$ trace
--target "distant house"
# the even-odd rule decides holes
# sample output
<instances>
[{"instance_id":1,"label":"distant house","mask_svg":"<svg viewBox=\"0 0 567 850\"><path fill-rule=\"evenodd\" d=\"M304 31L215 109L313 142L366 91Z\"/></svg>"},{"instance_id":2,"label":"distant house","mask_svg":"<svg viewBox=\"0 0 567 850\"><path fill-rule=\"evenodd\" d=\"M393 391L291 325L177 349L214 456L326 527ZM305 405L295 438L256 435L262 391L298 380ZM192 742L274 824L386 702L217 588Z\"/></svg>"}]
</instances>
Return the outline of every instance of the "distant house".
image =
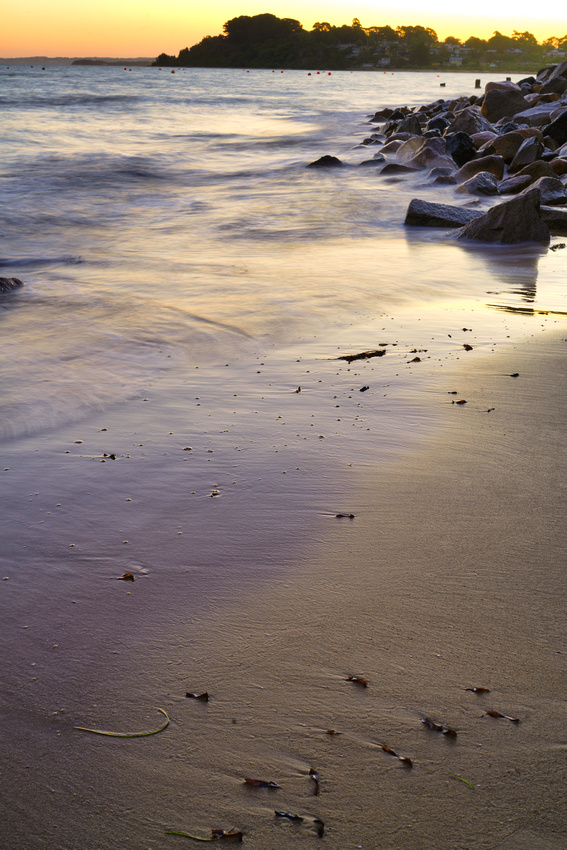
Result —
<instances>
[{"instance_id":1,"label":"distant house","mask_svg":"<svg viewBox=\"0 0 567 850\"><path fill-rule=\"evenodd\" d=\"M462 66L463 62L463 57L458 55L454 55L449 58L449 64L453 66Z\"/></svg>"}]
</instances>

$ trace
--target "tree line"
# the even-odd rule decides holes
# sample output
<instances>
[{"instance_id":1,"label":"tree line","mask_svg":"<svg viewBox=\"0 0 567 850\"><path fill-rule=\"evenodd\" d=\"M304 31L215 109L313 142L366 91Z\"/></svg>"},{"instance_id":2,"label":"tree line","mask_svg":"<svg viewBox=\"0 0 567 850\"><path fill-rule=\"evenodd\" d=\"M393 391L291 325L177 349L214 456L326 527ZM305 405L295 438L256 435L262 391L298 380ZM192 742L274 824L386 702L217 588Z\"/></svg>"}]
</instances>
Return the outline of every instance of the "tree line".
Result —
<instances>
[{"instance_id":1,"label":"tree line","mask_svg":"<svg viewBox=\"0 0 567 850\"><path fill-rule=\"evenodd\" d=\"M351 25L334 26L326 22L315 22L310 31L305 30L299 21L266 13L253 16L242 15L225 22L222 35L204 37L199 43L181 50L177 57L161 53L153 64L157 66L207 67L292 68L304 69L322 67L334 70L364 68L416 69L461 67L481 70L488 67L524 70L528 67L560 60L567 55L567 34L562 37L550 37L540 44L532 33L515 31L509 37L497 31L487 41L473 36L463 41L451 35L441 42L432 28L418 26L381 26L363 27L358 18L354 18Z\"/></svg>"}]
</instances>

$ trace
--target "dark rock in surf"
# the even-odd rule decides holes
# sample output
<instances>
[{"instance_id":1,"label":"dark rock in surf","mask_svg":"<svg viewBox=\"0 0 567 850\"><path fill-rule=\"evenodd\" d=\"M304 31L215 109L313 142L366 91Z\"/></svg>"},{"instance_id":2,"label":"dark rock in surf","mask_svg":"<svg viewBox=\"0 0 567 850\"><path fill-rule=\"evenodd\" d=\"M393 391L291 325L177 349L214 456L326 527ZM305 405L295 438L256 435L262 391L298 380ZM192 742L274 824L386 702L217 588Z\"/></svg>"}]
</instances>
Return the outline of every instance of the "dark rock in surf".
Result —
<instances>
[{"instance_id":1,"label":"dark rock in surf","mask_svg":"<svg viewBox=\"0 0 567 850\"><path fill-rule=\"evenodd\" d=\"M381 165L387 159L381 154L375 154L373 158L368 160L364 160L359 163L359 166L364 167Z\"/></svg>"},{"instance_id":2,"label":"dark rock in surf","mask_svg":"<svg viewBox=\"0 0 567 850\"><path fill-rule=\"evenodd\" d=\"M341 160L336 157L328 155L324 155L317 160L309 164L305 167L312 168L332 168L341 167L345 164Z\"/></svg>"},{"instance_id":3,"label":"dark rock in surf","mask_svg":"<svg viewBox=\"0 0 567 850\"><path fill-rule=\"evenodd\" d=\"M550 240L549 228L540 215L540 192L535 188L522 195L518 196L491 209L462 228L456 238L464 240L471 240L489 243L514 244L525 242L534 242L548 245Z\"/></svg>"},{"instance_id":4,"label":"dark rock in surf","mask_svg":"<svg viewBox=\"0 0 567 850\"><path fill-rule=\"evenodd\" d=\"M19 279L15 278L0 277L0 293L4 293L12 291L21 287L25 284Z\"/></svg>"},{"instance_id":5,"label":"dark rock in surf","mask_svg":"<svg viewBox=\"0 0 567 850\"><path fill-rule=\"evenodd\" d=\"M412 199L408 208L404 224L410 226L455 228L462 227L482 215L480 211L466 208L430 202L419 199Z\"/></svg>"},{"instance_id":6,"label":"dark rock in surf","mask_svg":"<svg viewBox=\"0 0 567 850\"><path fill-rule=\"evenodd\" d=\"M389 163L383 167L380 174L385 176L402 174L407 173L414 173L420 170L419 169L398 163Z\"/></svg>"}]
</instances>

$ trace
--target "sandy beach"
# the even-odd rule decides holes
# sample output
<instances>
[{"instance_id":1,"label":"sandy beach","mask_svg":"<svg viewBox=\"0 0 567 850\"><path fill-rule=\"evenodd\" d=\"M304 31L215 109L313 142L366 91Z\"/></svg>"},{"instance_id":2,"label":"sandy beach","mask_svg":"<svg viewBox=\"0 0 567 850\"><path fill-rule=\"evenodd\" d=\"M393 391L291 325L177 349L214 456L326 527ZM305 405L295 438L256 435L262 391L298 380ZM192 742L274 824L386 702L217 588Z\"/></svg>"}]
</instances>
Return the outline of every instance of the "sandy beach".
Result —
<instances>
[{"instance_id":1,"label":"sandy beach","mask_svg":"<svg viewBox=\"0 0 567 850\"><path fill-rule=\"evenodd\" d=\"M2 798L3 848L174 848L194 845L190 838L165 834L168 829L209 838L211 828L243 830L245 846L265 849L318 845L336 848L558 848L565 845L565 515L564 446L566 329L559 325L467 362L448 364L440 382L426 384L421 416L438 407L431 431L386 464L363 463L323 501L309 505L309 486L282 485L282 469L264 469L265 486L251 501L238 497L222 517L225 549L216 548L211 508L221 510L225 496L193 495L172 468L166 434L145 442L146 458L132 457L132 466L94 455L93 438L102 439L99 420L14 449L2 474L18 476L4 510L3 609ZM84 733L74 726L126 732L156 729L164 719L158 708L168 713L170 726L155 736L123 740ZM119 408L105 415L106 427L118 434L124 413ZM85 441L85 463L69 438L80 431ZM250 787L245 777L275 782L278 789ZM423 717L457 733L456 737L424 727ZM130 498L138 504L139 520L125 520ZM66 464L66 439L75 453L73 472ZM302 822L275 817L274 810L302 816ZM239 563L239 580L230 577L230 558ZM135 574L135 583L114 580L126 571ZM82 492L88 510L73 511ZM186 698L207 691L209 702ZM348 680L349 675L367 680L367 687ZM140 413L139 433L150 428ZM486 716L490 710L518 720ZM381 749L383 744L414 766Z\"/></svg>"}]
</instances>

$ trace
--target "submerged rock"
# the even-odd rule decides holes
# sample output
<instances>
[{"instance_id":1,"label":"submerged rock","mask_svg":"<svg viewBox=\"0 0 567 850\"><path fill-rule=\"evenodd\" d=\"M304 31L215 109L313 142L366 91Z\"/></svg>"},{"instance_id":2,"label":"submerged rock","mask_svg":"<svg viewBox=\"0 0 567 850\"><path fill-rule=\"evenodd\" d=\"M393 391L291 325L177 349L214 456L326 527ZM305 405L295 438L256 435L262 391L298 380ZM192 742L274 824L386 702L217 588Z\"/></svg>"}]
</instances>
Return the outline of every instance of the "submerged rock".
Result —
<instances>
[{"instance_id":1,"label":"submerged rock","mask_svg":"<svg viewBox=\"0 0 567 850\"><path fill-rule=\"evenodd\" d=\"M0 293L5 293L19 288L24 285L22 281L18 278L14 278L0 277Z\"/></svg>"},{"instance_id":2,"label":"submerged rock","mask_svg":"<svg viewBox=\"0 0 567 850\"><path fill-rule=\"evenodd\" d=\"M341 160L336 157L328 155L324 155L317 160L309 164L305 167L312 168L328 168L341 167L345 164Z\"/></svg>"},{"instance_id":3,"label":"submerged rock","mask_svg":"<svg viewBox=\"0 0 567 850\"><path fill-rule=\"evenodd\" d=\"M412 199L408 208L404 224L411 226L455 228L461 227L482 215L480 211L466 208L431 202L419 199Z\"/></svg>"},{"instance_id":4,"label":"submerged rock","mask_svg":"<svg viewBox=\"0 0 567 850\"><path fill-rule=\"evenodd\" d=\"M458 235L458 239L479 241L488 243L511 244L526 242L535 242L548 245L550 240L550 231L540 214L540 193L538 189L532 189L527 192L491 209L462 228Z\"/></svg>"}]
</instances>

